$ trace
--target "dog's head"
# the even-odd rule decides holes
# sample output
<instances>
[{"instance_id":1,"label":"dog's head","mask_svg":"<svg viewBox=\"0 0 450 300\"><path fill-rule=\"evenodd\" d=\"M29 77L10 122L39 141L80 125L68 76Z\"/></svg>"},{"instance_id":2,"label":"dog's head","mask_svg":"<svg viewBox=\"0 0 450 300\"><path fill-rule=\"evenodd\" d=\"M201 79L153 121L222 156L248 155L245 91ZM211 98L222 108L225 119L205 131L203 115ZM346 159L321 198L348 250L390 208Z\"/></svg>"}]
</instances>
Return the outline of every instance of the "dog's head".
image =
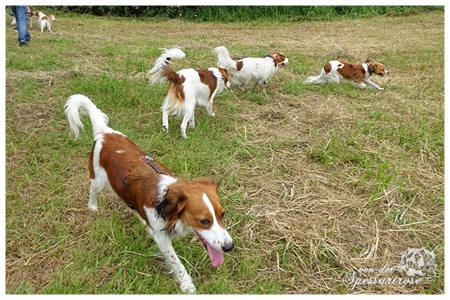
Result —
<instances>
[{"instance_id":1,"label":"dog's head","mask_svg":"<svg viewBox=\"0 0 450 300\"><path fill-rule=\"evenodd\" d=\"M284 67L289 61L289 60L283 53L277 52L272 52L270 55L274 61L276 66L278 66L279 65Z\"/></svg>"},{"instance_id":2,"label":"dog's head","mask_svg":"<svg viewBox=\"0 0 450 300\"><path fill-rule=\"evenodd\" d=\"M226 88L230 88L230 83L228 77L228 73L226 69L218 67L218 69L221 75L222 75L222 79L224 83L224 85Z\"/></svg>"},{"instance_id":3,"label":"dog's head","mask_svg":"<svg viewBox=\"0 0 450 300\"><path fill-rule=\"evenodd\" d=\"M218 185L215 181L208 179L198 179L193 181L178 180L168 186L167 191L162 202L156 206L156 211L166 222L166 229L169 234L174 232L176 225L181 221L186 226L192 228L194 232L203 244L207 251L213 266L218 266L222 264L224 260L223 252L231 251L234 246L233 240L225 228L224 221L224 215L225 211L220 201L218 194Z\"/></svg>"},{"instance_id":4,"label":"dog's head","mask_svg":"<svg viewBox=\"0 0 450 300\"><path fill-rule=\"evenodd\" d=\"M368 64L368 69L371 74L376 74L382 77L383 77L389 73L385 68L383 64L379 62L372 61L371 59L367 59L366 62L367 66Z\"/></svg>"}]
</instances>

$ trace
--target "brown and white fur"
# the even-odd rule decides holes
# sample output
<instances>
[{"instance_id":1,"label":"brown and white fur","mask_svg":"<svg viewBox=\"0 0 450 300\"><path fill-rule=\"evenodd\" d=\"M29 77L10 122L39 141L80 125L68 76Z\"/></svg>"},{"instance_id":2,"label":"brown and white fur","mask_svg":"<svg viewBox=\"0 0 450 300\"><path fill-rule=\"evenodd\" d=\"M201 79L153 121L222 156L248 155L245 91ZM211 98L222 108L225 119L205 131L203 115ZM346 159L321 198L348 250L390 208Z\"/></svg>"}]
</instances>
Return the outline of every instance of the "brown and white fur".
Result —
<instances>
[{"instance_id":1,"label":"brown and white fur","mask_svg":"<svg viewBox=\"0 0 450 300\"><path fill-rule=\"evenodd\" d=\"M319 84L347 82L350 83L359 88L365 88L367 84L380 91L385 89L380 87L368 78L373 74L383 77L388 74L388 73L383 64L368 59L365 63L361 64L357 63L352 63L345 61L339 61L335 60L329 62L322 68L321 73L317 76L311 76L306 79L304 83L314 83Z\"/></svg>"},{"instance_id":2,"label":"brown and white fur","mask_svg":"<svg viewBox=\"0 0 450 300\"><path fill-rule=\"evenodd\" d=\"M166 133L169 129L168 116L171 114L176 114L183 117L181 125L181 134L183 138L187 138L186 129L188 122L191 128L195 128L195 121L194 114L196 105L205 106L208 116L215 116L212 110L214 97L225 88L229 88L228 74L226 70L222 68L213 68L198 70L190 68L181 70L176 72L169 66L170 60L176 58L185 58L185 53L177 47L169 49L164 49L163 53L156 61L152 69L148 73L150 84L162 83L168 80L169 84L168 92L164 100L162 107L162 130Z\"/></svg>"},{"instance_id":3,"label":"brown and white fur","mask_svg":"<svg viewBox=\"0 0 450 300\"><path fill-rule=\"evenodd\" d=\"M42 33L46 27L51 32L52 32L51 27L52 29L52 22L56 20L54 16L52 15L47 16L47 15L42 12L38 10L36 10L32 13L38 17L40 28Z\"/></svg>"},{"instance_id":4,"label":"brown and white fur","mask_svg":"<svg viewBox=\"0 0 450 300\"><path fill-rule=\"evenodd\" d=\"M224 260L223 252L230 251L234 245L231 237L225 228L224 221L224 209L219 200L217 183L211 179L197 179L190 181L175 177L169 169L152 158L121 132L116 131L107 126L108 117L103 113L85 96L77 94L68 98L65 107L65 113L76 140L80 130L84 128L80 120L80 115L88 115L92 124L94 143L89 159L90 187L90 193L88 208L94 211L98 211L97 195L105 186L109 187L131 208L136 212L149 234L157 244L175 278L179 282L181 291L195 294L196 290L191 278L176 254L172 245L172 238L178 235L184 235L190 232L194 232L206 248L213 266L220 266Z\"/></svg>"},{"instance_id":5,"label":"brown and white fur","mask_svg":"<svg viewBox=\"0 0 450 300\"><path fill-rule=\"evenodd\" d=\"M224 68L229 72L231 84L236 86L241 89L245 89L247 86L252 85L252 87L265 83L275 74L280 66L285 66L290 60L283 54L279 52L274 52L262 58L249 57L237 61L232 59L231 58L227 49L223 46L218 46L214 50L218 58L217 66Z\"/></svg>"}]
</instances>

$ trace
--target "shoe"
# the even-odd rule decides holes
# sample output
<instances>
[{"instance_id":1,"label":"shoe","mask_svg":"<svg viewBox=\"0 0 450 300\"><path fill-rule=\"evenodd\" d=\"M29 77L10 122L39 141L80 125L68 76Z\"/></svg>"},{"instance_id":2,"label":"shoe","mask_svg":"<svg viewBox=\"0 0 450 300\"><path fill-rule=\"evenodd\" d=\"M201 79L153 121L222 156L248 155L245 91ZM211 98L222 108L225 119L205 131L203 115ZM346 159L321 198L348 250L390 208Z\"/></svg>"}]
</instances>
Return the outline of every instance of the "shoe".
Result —
<instances>
[{"instance_id":1,"label":"shoe","mask_svg":"<svg viewBox=\"0 0 450 300\"><path fill-rule=\"evenodd\" d=\"M25 46L26 46L26 42L19 42L19 46L22 46L20 47Z\"/></svg>"}]
</instances>

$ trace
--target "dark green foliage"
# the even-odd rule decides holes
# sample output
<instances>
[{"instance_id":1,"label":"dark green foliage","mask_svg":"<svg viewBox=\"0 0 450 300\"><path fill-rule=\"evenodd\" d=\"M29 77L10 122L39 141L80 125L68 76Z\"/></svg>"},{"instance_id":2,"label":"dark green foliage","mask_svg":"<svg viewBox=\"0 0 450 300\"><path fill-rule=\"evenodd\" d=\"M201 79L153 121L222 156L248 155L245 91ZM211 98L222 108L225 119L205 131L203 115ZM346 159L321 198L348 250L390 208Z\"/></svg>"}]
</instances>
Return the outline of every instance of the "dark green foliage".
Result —
<instances>
[{"instance_id":1,"label":"dark green foliage","mask_svg":"<svg viewBox=\"0 0 450 300\"><path fill-rule=\"evenodd\" d=\"M437 10L444 11L444 6L60 6L52 8L66 12L102 16L111 15L125 17L151 18L156 17L164 18L181 19L188 21L209 22L241 22L258 20L277 21L284 21L329 20L343 18L357 18L388 14L391 15L405 15L414 14L420 12Z\"/></svg>"}]
</instances>

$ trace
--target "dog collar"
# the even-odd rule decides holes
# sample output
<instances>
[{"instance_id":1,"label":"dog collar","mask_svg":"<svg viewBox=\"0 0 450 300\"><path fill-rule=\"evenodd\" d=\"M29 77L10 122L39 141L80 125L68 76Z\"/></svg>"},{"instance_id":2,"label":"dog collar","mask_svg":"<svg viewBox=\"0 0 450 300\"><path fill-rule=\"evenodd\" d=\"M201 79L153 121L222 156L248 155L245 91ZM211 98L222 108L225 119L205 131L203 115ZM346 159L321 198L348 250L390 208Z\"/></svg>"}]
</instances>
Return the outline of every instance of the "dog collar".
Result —
<instances>
[{"instance_id":1,"label":"dog collar","mask_svg":"<svg viewBox=\"0 0 450 300\"><path fill-rule=\"evenodd\" d=\"M273 61L275 65L276 68L278 64L278 63L271 55L267 55L263 57L266 58L271 58Z\"/></svg>"},{"instance_id":2,"label":"dog collar","mask_svg":"<svg viewBox=\"0 0 450 300\"><path fill-rule=\"evenodd\" d=\"M370 71L369 65L366 63L362 64L365 65L367 69L367 73L368 72L370 76L374 74Z\"/></svg>"},{"instance_id":3,"label":"dog collar","mask_svg":"<svg viewBox=\"0 0 450 300\"><path fill-rule=\"evenodd\" d=\"M143 160L159 175L168 175L167 173L163 172L155 162L155 161L151 156L147 154L145 157L141 157L141 160Z\"/></svg>"}]
</instances>

